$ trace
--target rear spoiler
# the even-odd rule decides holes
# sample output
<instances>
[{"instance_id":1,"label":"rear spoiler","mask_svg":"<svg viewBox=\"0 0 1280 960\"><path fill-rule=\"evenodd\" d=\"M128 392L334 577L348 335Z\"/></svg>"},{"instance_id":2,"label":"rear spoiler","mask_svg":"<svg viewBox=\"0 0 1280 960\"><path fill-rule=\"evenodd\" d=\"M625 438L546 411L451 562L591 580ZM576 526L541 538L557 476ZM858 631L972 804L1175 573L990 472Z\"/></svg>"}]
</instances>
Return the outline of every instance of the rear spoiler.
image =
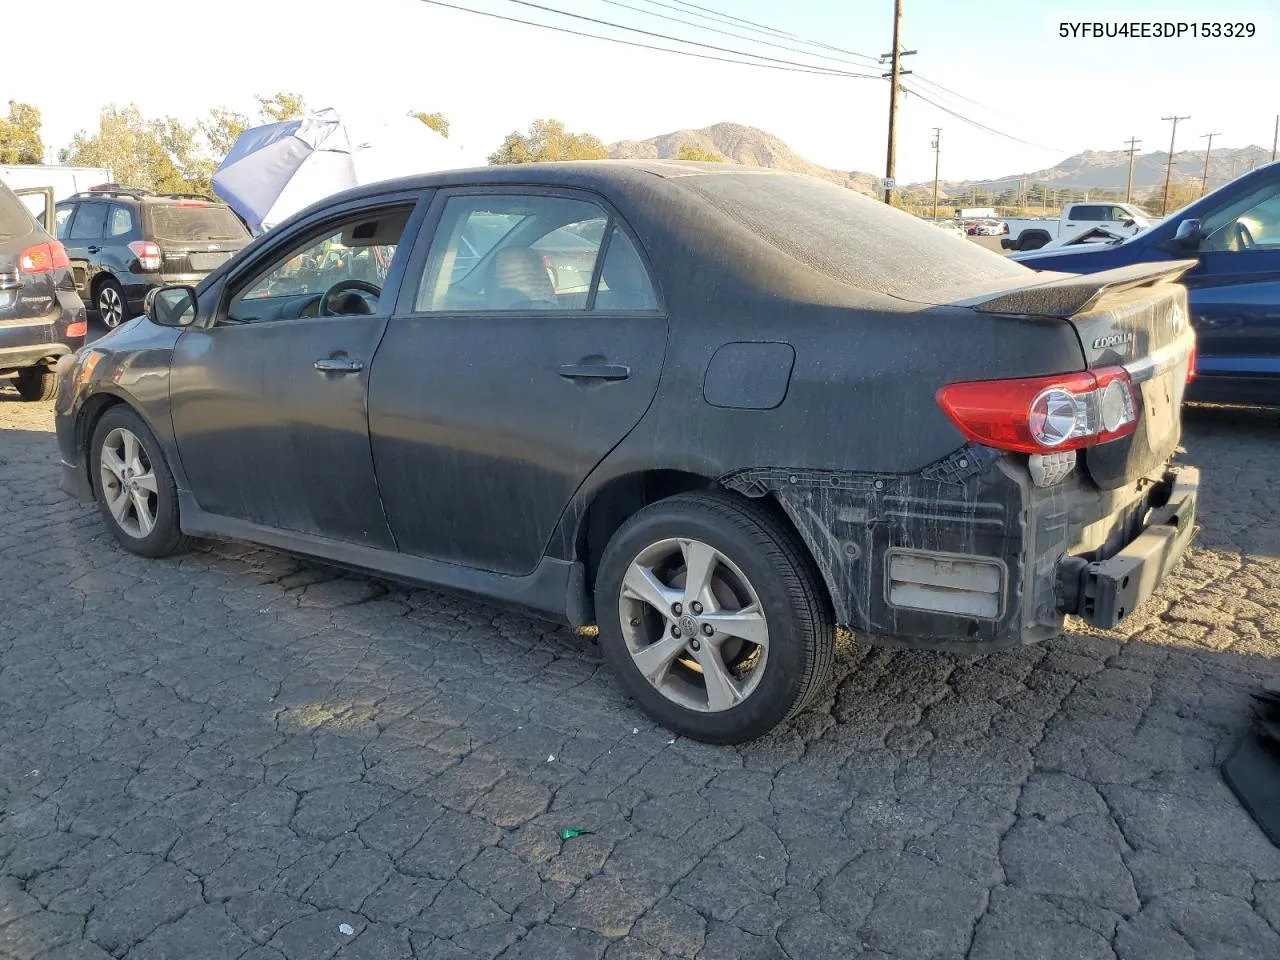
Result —
<instances>
[{"instance_id":1,"label":"rear spoiler","mask_svg":"<svg viewBox=\"0 0 1280 960\"><path fill-rule=\"evenodd\" d=\"M976 298L963 304L981 313L1033 316L1070 317L1092 307L1103 295L1143 286L1175 281L1198 264L1196 260L1180 260L1155 263L1142 263L1091 274L1057 274L1055 279L1004 292L989 298Z\"/></svg>"}]
</instances>

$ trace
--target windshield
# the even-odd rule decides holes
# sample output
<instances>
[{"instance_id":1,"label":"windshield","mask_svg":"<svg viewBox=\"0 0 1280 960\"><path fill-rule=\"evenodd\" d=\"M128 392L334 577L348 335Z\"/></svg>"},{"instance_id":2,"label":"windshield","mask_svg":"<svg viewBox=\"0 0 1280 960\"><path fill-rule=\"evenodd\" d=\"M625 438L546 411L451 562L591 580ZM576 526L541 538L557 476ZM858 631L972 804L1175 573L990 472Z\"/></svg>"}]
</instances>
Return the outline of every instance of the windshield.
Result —
<instances>
[{"instance_id":1,"label":"windshield","mask_svg":"<svg viewBox=\"0 0 1280 960\"><path fill-rule=\"evenodd\" d=\"M218 241L249 240L250 234L227 206L214 205L154 204L148 206L152 235L157 239L175 241Z\"/></svg>"},{"instance_id":2,"label":"windshield","mask_svg":"<svg viewBox=\"0 0 1280 960\"><path fill-rule=\"evenodd\" d=\"M818 272L853 287L902 298L929 300L967 286L998 280L1026 281L1027 268L974 243L959 243L930 224L836 184L802 176L777 175L711 174L681 178L673 182L693 191L777 249Z\"/></svg>"},{"instance_id":3,"label":"windshield","mask_svg":"<svg viewBox=\"0 0 1280 960\"><path fill-rule=\"evenodd\" d=\"M32 216L25 205L4 185L0 183L0 240L8 240L24 237L33 231L36 225Z\"/></svg>"}]
</instances>

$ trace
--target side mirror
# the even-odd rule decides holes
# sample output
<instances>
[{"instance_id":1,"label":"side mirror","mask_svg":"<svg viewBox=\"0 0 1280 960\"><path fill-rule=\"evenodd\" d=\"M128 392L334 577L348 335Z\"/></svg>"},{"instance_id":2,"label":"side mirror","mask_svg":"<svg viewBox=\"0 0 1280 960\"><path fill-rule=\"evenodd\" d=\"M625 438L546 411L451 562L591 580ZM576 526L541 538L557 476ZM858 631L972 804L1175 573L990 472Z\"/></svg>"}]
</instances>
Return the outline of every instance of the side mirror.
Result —
<instances>
[{"instance_id":1,"label":"side mirror","mask_svg":"<svg viewBox=\"0 0 1280 960\"><path fill-rule=\"evenodd\" d=\"M196 318L197 301L195 288L190 286L164 286L151 289L146 295L144 302L144 311L149 320L159 325L174 327L184 327L193 323Z\"/></svg>"},{"instance_id":2,"label":"side mirror","mask_svg":"<svg viewBox=\"0 0 1280 960\"><path fill-rule=\"evenodd\" d=\"M1183 221L1179 224L1174 239L1174 244L1183 250L1194 250L1198 248L1202 239L1201 220L1194 218Z\"/></svg>"}]
</instances>

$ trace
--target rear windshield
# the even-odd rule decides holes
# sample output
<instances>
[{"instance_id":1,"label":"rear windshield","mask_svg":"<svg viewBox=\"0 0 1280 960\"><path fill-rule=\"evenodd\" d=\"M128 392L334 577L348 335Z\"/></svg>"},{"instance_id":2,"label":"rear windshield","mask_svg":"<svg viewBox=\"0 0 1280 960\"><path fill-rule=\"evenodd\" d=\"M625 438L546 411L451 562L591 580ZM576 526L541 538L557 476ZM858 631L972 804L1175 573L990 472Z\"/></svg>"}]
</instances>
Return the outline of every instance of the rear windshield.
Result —
<instances>
[{"instance_id":1,"label":"rear windshield","mask_svg":"<svg viewBox=\"0 0 1280 960\"><path fill-rule=\"evenodd\" d=\"M221 205L193 206L174 204L155 204L147 206L151 227L151 234L158 239L176 241L189 241L240 240L250 238L248 231L229 208Z\"/></svg>"},{"instance_id":2,"label":"rear windshield","mask_svg":"<svg viewBox=\"0 0 1280 960\"><path fill-rule=\"evenodd\" d=\"M0 240L9 240L25 237L35 229L36 224L31 213L18 197L5 186L0 183Z\"/></svg>"},{"instance_id":3,"label":"rear windshield","mask_svg":"<svg viewBox=\"0 0 1280 960\"><path fill-rule=\"evenodd\" d=\"M961 288L999 281L1026 282L1032 271L971 241L953 236L933 225L843 187L809 177L777 175L710 174L677 178L675 182L703 197L721 211L782 252L830 278L861 289L911 300L935 302L952 298Z\"/></svg>"}]
</instances>

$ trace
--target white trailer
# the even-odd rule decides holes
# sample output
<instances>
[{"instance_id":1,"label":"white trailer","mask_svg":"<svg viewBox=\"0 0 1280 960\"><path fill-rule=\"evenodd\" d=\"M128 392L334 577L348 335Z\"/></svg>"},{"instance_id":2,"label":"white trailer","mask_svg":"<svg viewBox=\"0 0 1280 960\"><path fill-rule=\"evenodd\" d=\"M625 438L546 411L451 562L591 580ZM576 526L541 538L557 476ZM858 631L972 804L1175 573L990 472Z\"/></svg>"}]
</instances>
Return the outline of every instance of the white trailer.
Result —
<instances>
[{"instance_id":1,"label":"white trailer","mask_svg":"<svg viewBox=\"0 0 1280 960\"><path fill-rule=\"evenodd\" d=\"M17 165L0 165L0 180L14 190L25 188L53 188L55 202L113 180L110 168L56 165L21 164Z\"/></svg>"}]
</instances>

